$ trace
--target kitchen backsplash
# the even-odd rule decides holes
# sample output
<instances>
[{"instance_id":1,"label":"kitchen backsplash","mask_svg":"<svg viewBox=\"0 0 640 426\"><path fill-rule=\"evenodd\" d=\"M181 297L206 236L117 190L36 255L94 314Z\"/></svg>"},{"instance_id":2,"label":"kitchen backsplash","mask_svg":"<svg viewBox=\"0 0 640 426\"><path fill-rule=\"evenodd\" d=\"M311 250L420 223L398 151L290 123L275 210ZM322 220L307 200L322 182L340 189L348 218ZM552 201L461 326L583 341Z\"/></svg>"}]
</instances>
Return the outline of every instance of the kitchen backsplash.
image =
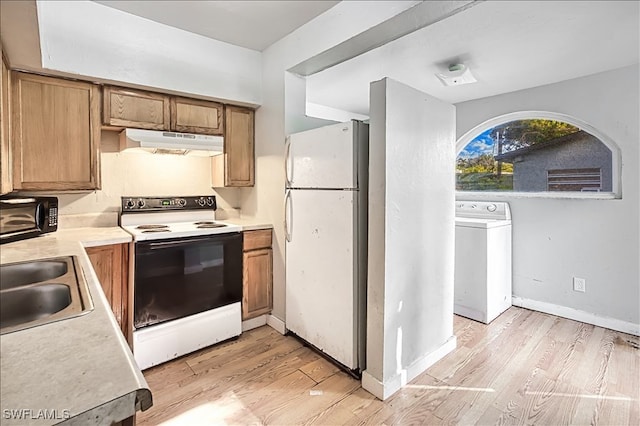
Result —
<instances>
[{"instance_id":1,"label":"kitchen backsplash","mask_svg":"<svg viewBox=\"0 0 640 426\"><path fill-rule=\"evenodd\" d=\"M60 227L91 226L109 226L115 216L116 224L122 196L169 196L192 195L216 195L219 209L217 213L218 218L236 215L239 208L239 190L232 188L214 191L211 186L211 159L207 157L198 157L141 153L119 153L118 133L114 131L103 131L101 143L101 172L102 190L79 193L51 193L59 198Z\"/></svg>"}]
</instances>

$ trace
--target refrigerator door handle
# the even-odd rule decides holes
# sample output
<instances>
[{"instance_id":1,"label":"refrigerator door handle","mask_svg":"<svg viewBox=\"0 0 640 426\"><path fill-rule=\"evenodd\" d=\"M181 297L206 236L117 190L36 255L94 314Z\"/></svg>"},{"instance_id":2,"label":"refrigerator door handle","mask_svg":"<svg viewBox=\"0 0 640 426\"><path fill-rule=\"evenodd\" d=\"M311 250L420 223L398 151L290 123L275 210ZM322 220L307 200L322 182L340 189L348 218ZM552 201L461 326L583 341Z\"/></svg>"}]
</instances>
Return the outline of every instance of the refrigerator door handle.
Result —
<instances>
[{"instance_id":1,"label":"refrigerator door handle","mask_svg":"<svg viewBox=\"0 0 640 426\"><path fill-rule=\"evenodd\" d=\"M290 216L292 205L290 201L291 195L291 190L287 190L285 197L285 210L284 219L285 237L287 242L292 242L292 234L289 230L289 224L291 223L292 213Z\"/></svg>"},{"instance_id":2,"label":"refrigerator door handle","mask_svg":"<svg viewBox=\"0 0 640 426\"><path fill-rule=\"evenodd\" d=\"M290 171L293 168L289 166L290 160L290 156L291 142L290 137L287 137L285 141L285 165L284 163L285 171L285 185L288 189L291 185L292 178L290 178Z\"/></svg>"}]
</instances>

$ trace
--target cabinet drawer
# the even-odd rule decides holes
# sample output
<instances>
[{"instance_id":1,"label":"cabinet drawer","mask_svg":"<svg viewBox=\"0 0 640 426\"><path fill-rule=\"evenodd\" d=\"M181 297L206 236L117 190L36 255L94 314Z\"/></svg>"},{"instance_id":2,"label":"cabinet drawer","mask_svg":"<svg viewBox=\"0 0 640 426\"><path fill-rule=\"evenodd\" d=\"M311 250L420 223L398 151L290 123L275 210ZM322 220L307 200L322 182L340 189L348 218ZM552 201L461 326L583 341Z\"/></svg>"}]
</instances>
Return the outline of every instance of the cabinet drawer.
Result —
<instances>
[{"instance_id":1,"label":"cabinet drawer","mask_svg":"<svg viewBox=\"0 0 640 426\"><path fill-rule=\"evenodd\" d=\"M148 92L105 86L103 90L103 124L110 126L123 127L129 127L154 130L168 130L170 118L170 106L169 97L164 95Z\"/></svg>"},{"instance_id":2,"label":"cabinet drawer","mask_svg":"<svg viewBox=\"0 0 640 426\"><path fill-rule=\"evenodd\" d=\"M223 135L224 128L222 118L223 105L217 103L206 101L202 101L184 98L171 98L171 129L178 132L217 135Z\"/></svg>"},{"instance_id":3,"label":"cabinet drawer","mask_svg":"<svg viewBox=\"0 0 640 426\"><path fill-rule=\"evenodd\" d=\"M246 251L264 248L271 248L272 244L272 229L267 229L265 230L245 231L243 237L243 251Z\"/></svg>"}]
</instances>

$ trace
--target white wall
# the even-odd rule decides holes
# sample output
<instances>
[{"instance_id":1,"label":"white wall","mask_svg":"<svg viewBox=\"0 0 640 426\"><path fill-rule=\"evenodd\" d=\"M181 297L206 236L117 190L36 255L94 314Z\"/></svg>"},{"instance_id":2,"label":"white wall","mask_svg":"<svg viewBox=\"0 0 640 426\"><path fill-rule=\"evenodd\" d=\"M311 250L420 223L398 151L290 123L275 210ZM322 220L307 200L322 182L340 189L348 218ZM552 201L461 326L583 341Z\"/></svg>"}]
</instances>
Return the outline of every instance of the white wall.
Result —
<instances>
[{"instance_id":1,"label":"white wall","mask_svg":"<svg viewBox=\"0 0 640 426\"><path fill-rule=\"evenodd\" d=\"M232 45L175 28L133 15L91 1L38 1L37 6L42 58L42 67L47 70L92 78L160 89L167 92L177 92L255 105L261 104L261 89L260 52Z\"/></svg>"},{"instance_id":2,"label":"white wall","mask_svg":"<svg viewBox=\"0 0 640 426\"><path fill-rule=\"evenodd\" d=\"M455 107L389 78L371 84L370 101L369 238L369 258L367 318L367 368L363 375L363 387L384 400L455 347L453 332L454 222Z\"/></svg>"},{"instance_id":3,"label":"white wall","mask_svg":"<svg viewBox=\"0 0 640 426\"><path fill-rule=\"evenodd\" d=\"M512 209L513 225L513 294L527 306L638 334L640 330L640 242L640 221L639 216L640 194L639 66L629 67L545 86L457 104L457 137L488 119L511 112L528 110L549 111L570 115L591 125L617 143L622 155L622 200L520 198L506 197ZM572 291L572 280L574 276L586 278L586 294Z\"/></svg>"}]
</instances>

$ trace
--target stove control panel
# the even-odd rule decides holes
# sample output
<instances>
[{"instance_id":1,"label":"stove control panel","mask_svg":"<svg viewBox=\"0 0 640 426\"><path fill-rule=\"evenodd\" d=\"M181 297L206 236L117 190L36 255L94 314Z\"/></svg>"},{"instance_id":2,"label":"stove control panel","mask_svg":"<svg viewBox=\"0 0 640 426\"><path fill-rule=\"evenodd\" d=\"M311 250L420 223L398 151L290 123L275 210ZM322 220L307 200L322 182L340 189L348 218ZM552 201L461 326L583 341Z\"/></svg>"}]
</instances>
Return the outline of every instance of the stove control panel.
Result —
<instances>
[{"instance_id":1,"label":"stove control panel","mask_svg":"<svg viewBox=\"0 0 640 426\"><path fill-rule=\"evenodd\" d=\"M121 202L122 212L127 212L129 213L136 212L165 211L170 210L201 210L205 209L212 210L217 210L216 196L206 195L204 196L161 197L122 197Z\"/></svg>"}]
</instances>

